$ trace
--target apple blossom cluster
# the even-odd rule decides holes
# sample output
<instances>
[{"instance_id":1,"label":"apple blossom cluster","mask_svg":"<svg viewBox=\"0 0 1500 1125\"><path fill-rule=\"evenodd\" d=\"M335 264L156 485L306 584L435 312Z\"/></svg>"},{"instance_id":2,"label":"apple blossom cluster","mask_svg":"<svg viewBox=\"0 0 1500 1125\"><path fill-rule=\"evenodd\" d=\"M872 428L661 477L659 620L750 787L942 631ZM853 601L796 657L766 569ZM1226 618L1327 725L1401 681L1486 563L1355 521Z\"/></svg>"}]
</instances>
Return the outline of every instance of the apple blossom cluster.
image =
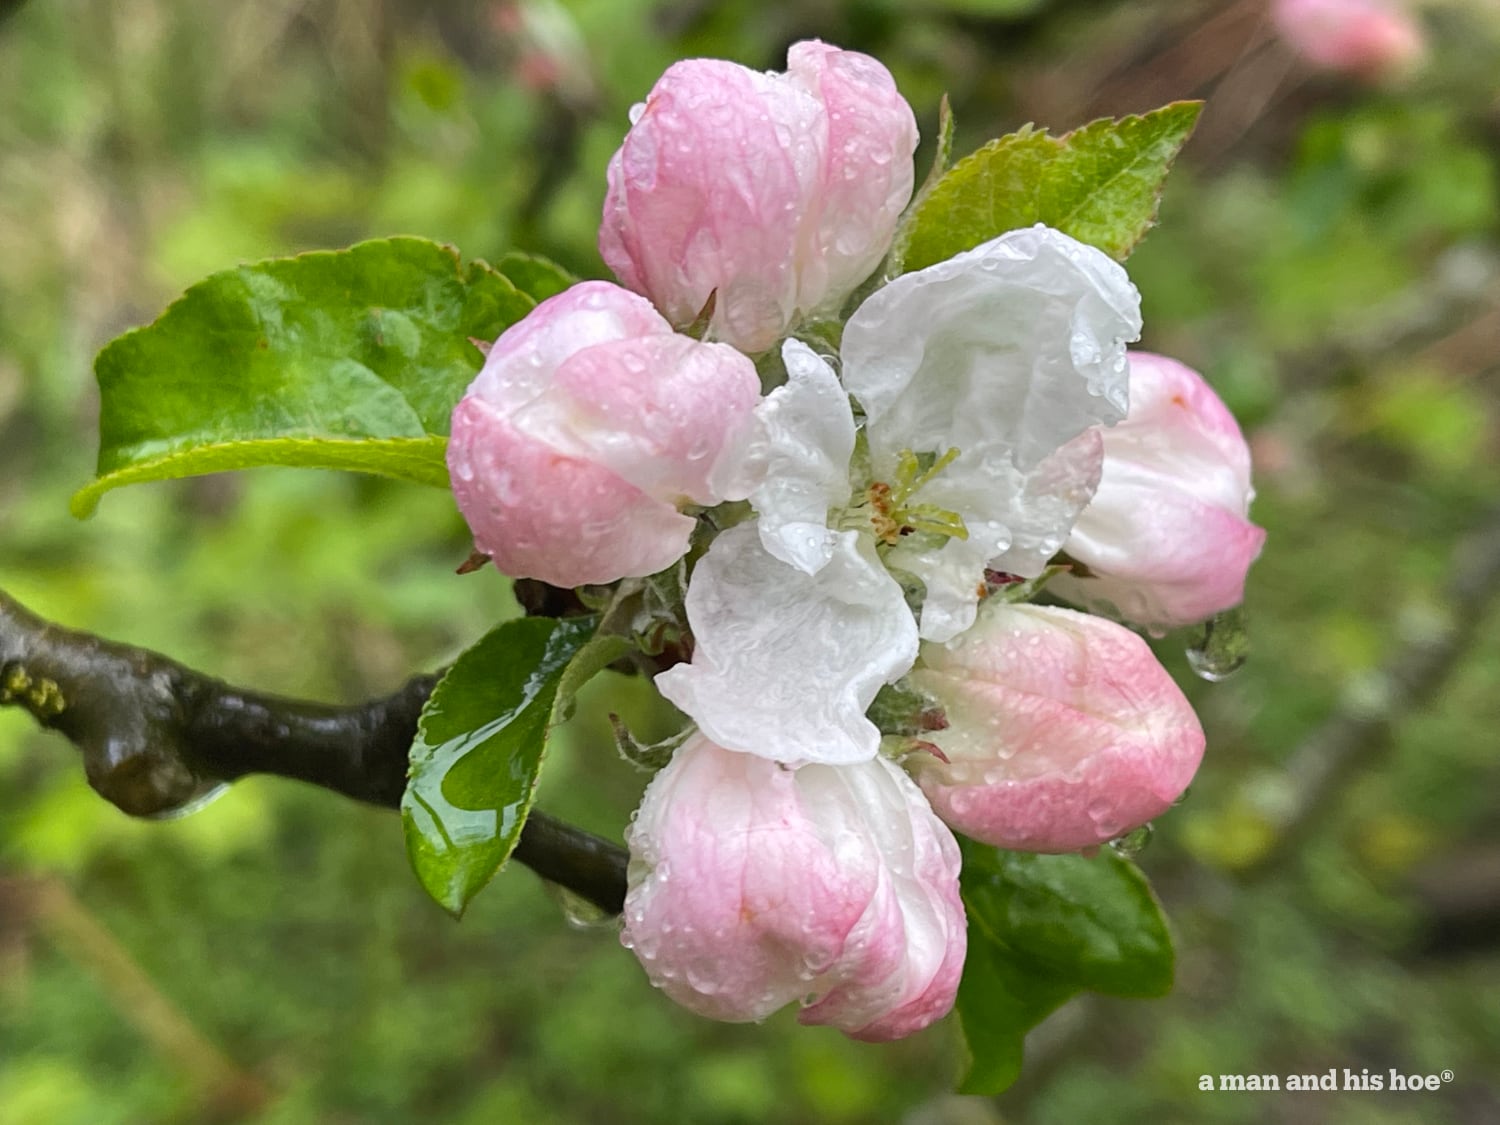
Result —
<instances>
[{"instance_id":1,"label":"apple blossom cluster","mask_svg":"<svg viewBox=\"0 0 1500 1125\"><path fill-rule=\"evenodd\" d=\"M563 586L611 584L692 562L683 604L692 658L660 672L654 683L696 726L649 785L628 833L631 857L623 936L655 984L691 1010L721 1020L756 1020L797 1001L801 1019L874 1041L906 1036L952 1007L967 948L955 831L1000 848L1059 853L1096 847L1153 819L1183 794L1205 749L1203 731L1186 699L1137 632L1196 623L1237 604L1265 533L1249 522L1250 458L1234 420L1199 375L1170 359L1125 350L1141 331L1139 295L1121 266L1098 250L1046 226L1011 231L930 267L888 278L878 275L912 194L916 123L887 70L866 56L807 41L791 48L784 75L704 59L674 64L651 91L611 164L599 248L623 286L587 281L543 302L497 340L454 417L448 460L455 494L479 549L507 573ZM918 704L897 721L875 699L885 687ZM1049 592L1090 612L1023 601L1047 578Z\"/></svg>"}]
</instances>

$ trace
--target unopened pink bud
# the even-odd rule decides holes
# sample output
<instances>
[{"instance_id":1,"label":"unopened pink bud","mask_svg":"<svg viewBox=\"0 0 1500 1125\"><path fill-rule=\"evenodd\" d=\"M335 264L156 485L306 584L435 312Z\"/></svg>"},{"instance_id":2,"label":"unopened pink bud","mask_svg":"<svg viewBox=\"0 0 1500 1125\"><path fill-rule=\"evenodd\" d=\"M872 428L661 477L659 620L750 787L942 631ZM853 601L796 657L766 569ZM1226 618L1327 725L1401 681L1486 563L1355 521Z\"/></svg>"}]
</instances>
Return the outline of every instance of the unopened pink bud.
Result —
<instances>
[{"instance_id":1,"label":"unopened pink bud","mask_svg":"<svg viewBox=\"0 0 1500 1125\"><path fill-rule=\"evenodd\" d=\"M911 195L917 130L912 112L884 67L870 57L812 41L792 45L786 74L763 73L721 60L689 60L672 65L633 114L633 125L609 166L609 183L600 235L600 253L624 285L648 296L678 328L692 324L714 295L713 336L752 354L767 350L803 316L834 310L876 267L889 248L897 219Z\"/></svg>"},{"instance_id":2,"label":"unopened pink bud","mask_svg":"<svg viewBox=\"0 0 1500 1125\"><path fill-rule=\"evenodd\" d=\"M734 1022L760 1020L790 1002L802 1002L801 1022L832 1025L856 1039L886 1040L904 1037L941 1018L953 1004L966 950L966 922L959 894L957 844L910 779L883 757L850 766L807 765L795 770L757 755L728 751L695 734L650 784L627 836L631 854L622 941L634 951L653 983L682 1005L705 1017Z\"/></svg>"},{"instance_id":3,"label":"unopened pink bud","mask_svg":"<svg viewBox=\"0 0 1500 1125\"><path fill-rule=\"evenodd\" d=\"M1425 48L1423 32L1412 12L1397 0L1274 0L1272 12L1273 21L1286 42L1315 66L1375 79L1407 69L1422 56Z\"/></svg>"},{"instance_id":4,"label":"unopened pink bud","mask_svg":"<svg viewBox=\"0 0 1500 1125\"><path fill-rule=\"evenodd\" d=\"M1101 484L1075 524L1063 551L1088 568L1089 578L1069 574L1056 577L1048 588L1068 600L1147 628L1168 629L1200 621L1242 602L1247 571L1260 552L1266 533L1247 519L1252 494L1249 449L1231 413L1198 373L1173 360L1143 352L1130 352L1129 412L1125 420L1103 431L1104 460Z\"/></svg>"},{"instance_id":5,"label":"unopened pink bud","mask_svg":"<svg viewBox=\"0 0 1500 1125\"><path fill-rule=\"evenodd\" d=\"M748 431L760 384L751 361L727 345L705 344L675 333L645 299L605 282L585 282L541 303L498 339L454 415L447 459L455 498L474 535L475 545L505 573L570 587L656 573L684 555L695 522L678 511L683 503L710 505L725 500L728 469Z\"/></svg>"},{"instance_id":6,"label":"unopened pink bud","mask_svg":"<svg viewBox=\"0 0 1500 1125\"><path fill-rule=\"evenodd\" d=\"M940 817L954 829L980 841L1009 849L1055 853L1081 850L1130 831L1165 811L1189 785L1206 745L1201 727L1186 698L1140 637L1112 621L1070 610L1026 604L984 606L977 624L948 646L926 644L910 682L935 697L944 709L949 727L925 735L948 759L919 753L907 763Z\"/></svg>"}]
</instances>

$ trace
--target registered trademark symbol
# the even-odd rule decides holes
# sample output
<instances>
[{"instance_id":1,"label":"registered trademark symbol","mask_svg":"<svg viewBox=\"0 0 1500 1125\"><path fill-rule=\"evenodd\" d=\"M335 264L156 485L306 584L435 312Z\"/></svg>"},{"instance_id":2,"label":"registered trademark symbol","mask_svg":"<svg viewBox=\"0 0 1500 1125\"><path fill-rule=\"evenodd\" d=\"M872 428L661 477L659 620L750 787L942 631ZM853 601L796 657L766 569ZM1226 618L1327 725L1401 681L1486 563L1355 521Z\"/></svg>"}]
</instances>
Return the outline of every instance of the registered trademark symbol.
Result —
<instances>
[{"instance_id":1,"label":"registered trademark symbol","mask_svg":"<svg viewBox=\"0 0 1500 1125\"><path fill-rule=\"evenodd\" d=\"M1452 1081L1454 1077L1454 1072L1449 1069L1444 1069L1440 1075L1442 1082L1447 1083Z\"/></svg>"}]
</instances>

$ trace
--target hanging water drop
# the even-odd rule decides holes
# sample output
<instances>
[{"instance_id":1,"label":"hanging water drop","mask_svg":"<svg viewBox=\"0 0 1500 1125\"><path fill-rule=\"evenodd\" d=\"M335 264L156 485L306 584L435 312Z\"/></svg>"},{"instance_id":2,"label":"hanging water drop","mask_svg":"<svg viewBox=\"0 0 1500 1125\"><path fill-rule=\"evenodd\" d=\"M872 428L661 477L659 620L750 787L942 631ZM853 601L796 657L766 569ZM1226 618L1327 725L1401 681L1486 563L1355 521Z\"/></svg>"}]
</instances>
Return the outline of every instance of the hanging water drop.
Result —
<instances>
[{"instance_id":1,"label":"hanging water drop","mask_svg":"<svg viewBox=\"0 0 1500 1125\"><path fill-rule=\"evenodd\" d=\"M1213 617L1201 626L1197 635L1186 650L1187 661L1196 675L1210 682L1219 682L1229 677L1244 664L1248 654L1248 636L1245 626L1243 607L1238 606Z\"/></svg>"},{"instance_id":2,"label":"hanging water drop","mask_svg":"<svg viewBox=\"0 0 1500 1125\"><path fill-rule=\"evenodd\" d=\"M567 888L544 880L543 885L559 907L567 924L575 930L590 930L608 927L615 923L615 916Z\"/></svg>"},{"instance_id":3,"label":"hanging water drop","mask_svg":"<svg viewBox=\"0 0 1500 1125\"><path fill-rule=\"evenodd\" d=\"M1120 856L1127 859L1135 858L1149 843L1153 834L1152 824L1148 822L1129 832L1125 833L1110 840L1108 845Z\"/></svg>"}]
</instances>

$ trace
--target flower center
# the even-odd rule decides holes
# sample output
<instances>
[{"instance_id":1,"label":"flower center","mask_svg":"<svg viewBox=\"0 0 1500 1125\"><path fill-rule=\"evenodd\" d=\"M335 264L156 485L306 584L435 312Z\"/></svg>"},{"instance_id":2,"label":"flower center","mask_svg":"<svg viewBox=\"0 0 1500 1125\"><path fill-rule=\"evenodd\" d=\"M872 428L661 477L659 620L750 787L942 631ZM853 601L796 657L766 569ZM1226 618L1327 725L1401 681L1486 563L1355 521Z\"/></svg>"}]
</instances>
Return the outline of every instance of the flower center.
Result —
<instances>
[{"instance_id":1,"label":"flower center","mask_svg":"<svg viewBox=\"0 0 1500 1125\"><path fill-rule=\"evenodd\" d=\"M869 485L862 496L846 513L842 526L859 526L867 522L873 529L878 543L893 546L903 537L916 532L947 538L968 539L968 529L958 513L930 503L913 503L916 494L959 456L958 448L950 448L940 456L930 453L918 454L907 448L899 456L893 482L877 481Z\"/></svg>"}]
</instances>

